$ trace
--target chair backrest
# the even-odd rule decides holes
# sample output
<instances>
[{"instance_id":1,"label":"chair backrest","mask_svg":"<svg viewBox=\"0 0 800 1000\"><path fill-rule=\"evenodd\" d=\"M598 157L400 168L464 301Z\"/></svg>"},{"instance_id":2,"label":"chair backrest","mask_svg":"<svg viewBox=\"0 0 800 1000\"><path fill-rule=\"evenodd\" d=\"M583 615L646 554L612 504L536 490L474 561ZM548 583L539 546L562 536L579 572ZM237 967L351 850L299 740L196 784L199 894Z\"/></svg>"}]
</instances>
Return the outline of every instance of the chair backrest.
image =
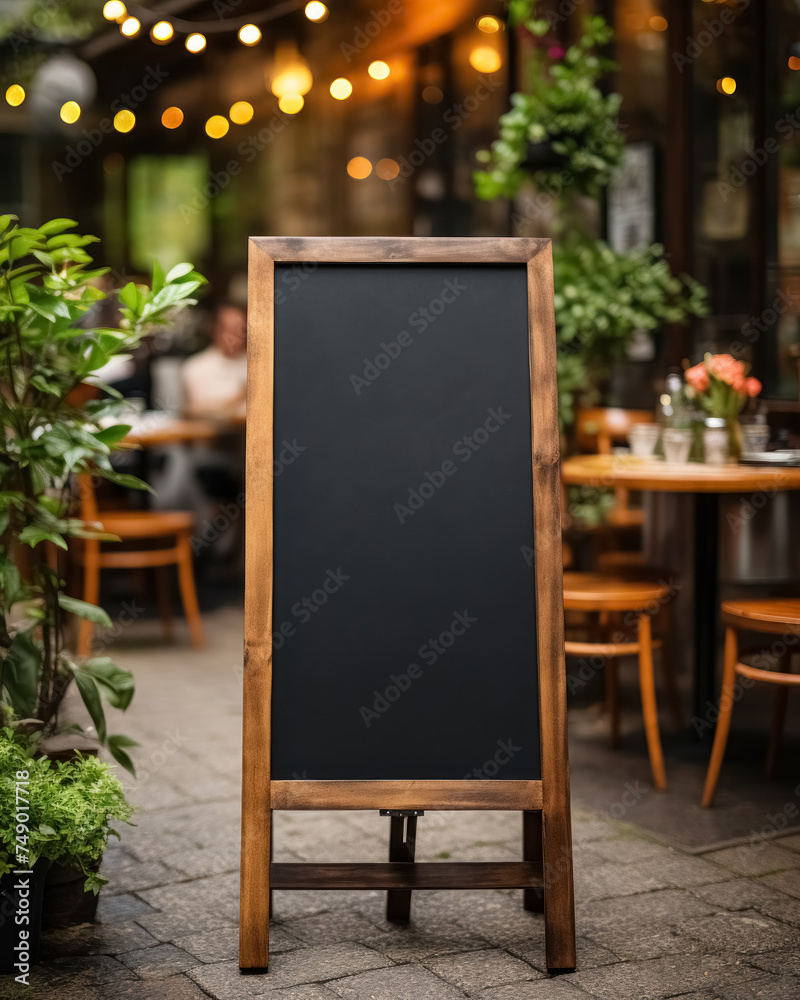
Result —
<instances>
[{"instance_id":1,"label":"chair backrest","mask_svg":"<svg viewBox=\"0 0 800 1000\"><path fill-rule=\"evenodd\" d=\"M654 422L654 412L647 410L633 410L617 408L587 408L578 410L576 417L576 445L579 451L587 453L611 454L614 444L626 444L630 428L636 424Z\"/></svg>"},{"instance_id":2,"label":"chair backrest","mask_svg":"<svg viewBox=\"0 0 800 1000\"><path fill-rule=\"evenodd\" d=\"M81 508L80 517L86 521L99 521L98 507L93 484L92 477L88 474L81 474L76 477L77 479L78 492Z\"/></svg>"}]
</instances>

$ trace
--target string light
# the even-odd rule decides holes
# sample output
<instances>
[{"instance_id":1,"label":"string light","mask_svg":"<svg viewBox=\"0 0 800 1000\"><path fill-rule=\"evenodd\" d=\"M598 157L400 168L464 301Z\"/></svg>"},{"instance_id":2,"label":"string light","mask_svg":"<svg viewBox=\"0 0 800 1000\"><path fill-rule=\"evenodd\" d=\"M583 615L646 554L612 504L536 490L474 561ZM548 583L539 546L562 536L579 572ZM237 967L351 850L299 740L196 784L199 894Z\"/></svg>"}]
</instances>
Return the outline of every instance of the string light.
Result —
<instances>
[{"instance_id":1,"label":"string light","mask_svg":"<svg viewBox=\"0 0 800 1000\"><path fill-rule=\"evenodd\" d=\"M368 73L373 79L380 80L387 78L390 73L390 69L387 63L381 60L371 62L368 68Z\"/></svg>"},{"instance_id":2,"label":"string light","mask_svg":"<svg viewBox=\"0 0 800 1000\"><path fill-rule=\"evenodd\" d=\"M319 23L325 20L329 16L329 11L325 4L315 0L311 2L307 3L305 7L305 14L308 19L315 23Z\"/></svg>"},{"instance_id":3,"label":"string light","mask_svg":"<svg viewBox=\"0 0 800 1000\"><path fill-rule=\"evenodd\" d=\"M221 138L229 131L229 122L224 116L218 115L214 115L208 119L205 126L205 130L208 136L215 139Z\"/></svg>"},{"instance_id":4,"label":"string light","mask_svg":"<svg viewBox=\"0 0 800 1000\"><path fill-rule=\"evenodd\" d=\"M115 114L113 121L114 129L121 133L126 133L131 131L134 127L136 123L135 115L130 110L124 109Z\"/></svg>"},{"instance_id":5,"label":"string light","mask_svg":"<svg viewBox=\"0 0 800 1000\"><path fill-rule=\"evenodd\" d=\"M480 46L473 49L469 55L469 64L477 71L483 73L492 73L499 69L502 64L502 60L500 54L494 49L488 46Z\"/></svg>"},{"instance_id":6,"label":"string light","mask_svg":"<svg viewBox=\"0 0 800 1000\"><path fill-rule=\"evenodd\" d=\"M487 15L479 18L477 22L477 26L480 31L488 34L495 33L501 30L501 23L496 17Z\"/></svg>"},{"instance_id":7,"label":"string light","mask_svg":"<svg viewBox=\"0 0 800 1000\"><path fill-rule=\"evenodd\" d=\"M192 53L200 53L206 46L207 42L205 36L200 33L191 33L186 39L185 46L188 51Z\"/></svg>"},{"instance_id":8,"label":"string light","mask_svg":"<svg viewBox=\"0 0 800 1000\"><path fill-rule=\"evenodd\" d=\"M716 86L718 91L722 94L729 96L733 94L736 90L737 85L735 79L731 77L724 77L717 80Z\"/></svg>"},{"instance_id":9,"label":"string light","mask_svg":"<svg viewBox=\"0 0 800 1000\"><path fill-rule=\"evenodd\" d=\"M26 96L25 91L21 85L17 84L13 84L8 87L5 93L6 102L13 107L17 107L22 104Z\"/></svg>"},{"instance_id":10,"label":"string light","mask_svg":"<svg viewBox=\"0 0 800 1000\"><path fill-rule=\"evenodd\" d=\"M150 34L153 41L160 44L164 44L172 40L174 34L174 30L170 22L162 20L156 23L151 30Z\"/></svg>"},{"instance_id":11,"label":"string light","mask_svg":"<svg viewBox=\"0 0 800 1000\"><path fill-rule=\"evenodd\" d=\"M131 16L125 19L120 26L121 33L127 37L131 37L137 34L140 30L141 24L138 18Z\"/></svg>"},{"instance_id":12,"label":"string light","mask_svg":"<svg viewBox=\"0 0 800 1000\"><path fill-rule=\"evenodd\" d=\"M262 32L255 24L246 24L240 28L238 35L239 41L243 44L249 46L255 45L262 39Z\"/></svg>"},{"instance_id":13,"label":"string light","mask_svg":"<svg viewBox=\"0 0 800 1000\"><path fill-rule=\"evenodd\" d=\"M174 129L179 127L183 122L184 118L184 114L182 110L176 106L171 106L164 111L161 117L161 121L163 126L169 129Z\"/></svg>"},{"instance_id":14,"label":"string light","mask_svg":"<svg viewBox=\"0 0 800 1000\"><path fill-rule=\"evenodd\" d=\"M788 62L788 68L794 71L800 70L800 57L794 55L789 57Z\"/></svg>"},{"instance_id":15,"label":"string light","mask_svg":"<svg viewBox=\"0 0 800 1000\"><path fill-rule=\"evenodd\" d=\"M254 112L253 106L248 102L244 101L240 101L233 104L229 111L230 120L235 124L245 124L253 118Z\"/></svg>"},{"instance_id":16,"label":"string light","mask_svg":"<svg viewBox=\"0 0 800 1000\"><path fill-rule=\"evenodd\" d=\"M279 107L281 111L287 114L296 114L304 107L304 99L302 95L295 93L286 93L281 96L279 100Z\"/></svg>"},{"instance_id":17,"label":"string light","mask_svg":"<svg viewBox=\"0 0 800 1000\"><path fill-rule=\"evenodd\" d=\"M117 21L125 17L127 10L125 4L118 0L109 0L105 4L102 11L104 18L110 21Z\"/></svg>"},{"instance_id":18,"label":"string light","mask_svg":"<svg viewBox=\"0 0 800 1000\"><path fill-rule=\"evenodd\" d=\"M73 124L78 121L81 111L80 105L74 101L67 101L62 106L60 110L60 116L61 120L68 124Z\"/></svg>"},{"instance_id":19,"label":"string light","mask_svg":"<svg viewBox=\"0 0 800 1000\"><path fill-rule=\"evenodd\" d=\"M282 44L277 50L275 57L275 66L270 85L271 92L279 99L286 95L305 95L310 90L313 83L313 78L307 63L298 53L296 47L290 43Z\"/></svg>"},{"instance_id":20,"label":"string light","mask_svg":"<svg viewBox=\"0 0 800 1000\"><path fill-rule=\"evenodd\" d=\"M330 84L330 92L331 96L340 101L347 99L352 94L353 88L351 82L345 78L337 78Z\"/></svg>"}]
</instances>

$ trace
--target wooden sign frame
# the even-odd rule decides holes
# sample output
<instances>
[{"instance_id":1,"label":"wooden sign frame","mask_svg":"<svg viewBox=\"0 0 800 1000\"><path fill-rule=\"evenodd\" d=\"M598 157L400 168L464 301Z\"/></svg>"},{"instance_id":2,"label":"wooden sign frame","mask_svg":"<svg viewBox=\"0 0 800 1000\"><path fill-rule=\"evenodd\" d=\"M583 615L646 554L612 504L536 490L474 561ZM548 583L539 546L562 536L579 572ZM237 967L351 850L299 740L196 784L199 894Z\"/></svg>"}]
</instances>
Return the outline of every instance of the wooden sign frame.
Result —
<instances>
[{"instance_id":1,"label":"wooden sign frame","mask_svg":"<svg viewBox=\"0 0 800 1000\"><path fill-rule=\"evenodd\" d=\"M251 238L249 271L246 565L244 672L240 963L242 973L267 971L271 889L380 888L407 893L414 888L523 888L525 909L544 909L547 968L554 972L575 968L575 935L566 712L555 332L551 243L544 239L486 238ZM542 780L404 780L400 781L270 780L273 552L274 267L276 262L483 264L527 265L535 568ZM523 813L523 862L419 864L406 860L377 864L271 863L271 814L275 809L515 810Z\"/></svg>"}]
</instances>

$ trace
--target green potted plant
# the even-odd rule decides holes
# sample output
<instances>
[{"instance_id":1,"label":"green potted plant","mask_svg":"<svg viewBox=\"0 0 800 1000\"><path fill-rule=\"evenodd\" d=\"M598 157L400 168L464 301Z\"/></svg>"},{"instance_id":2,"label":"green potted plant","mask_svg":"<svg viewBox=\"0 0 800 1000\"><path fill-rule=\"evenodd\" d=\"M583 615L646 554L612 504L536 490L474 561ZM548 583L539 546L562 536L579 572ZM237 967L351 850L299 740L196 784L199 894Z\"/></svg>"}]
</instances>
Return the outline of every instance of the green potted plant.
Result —
<instances>
[{"instance_id":1,"label":"green potted plant","mask_svg":"<svg viewBox=\"0 0 800 1000\"><path fill-rule=\"evenodd\" d=\"M79 660L70 649L70 618L77 616L110 628L110 618L99 608L68 595L53 556L73 539L96 538L114 540L98 526L75 517L75 476L83 472L132 488L147 488L138 478L114 471L110 455L131 428L113 419L124 405L119 393L107 386L105 397L78 405L74 391L112 358L133 350L152 327L169 321L177 309L194 303L193 294L205 280L188 264L179 264L167 274L155 264L151 288L130 283L118 292L122 323L117 327L91 325L89 311L108 295L96 285L108 269L94 269L87 248L97 238L73 234L76 222L57 218L37 228L20 227L9 215L0 217L0 416L5 432L0 439L0 725L41 736L40 753L70 756L77 745L106 748L121 766L135 772L127 749L136 744L125 736L108 732L105 705L125 711L134 695L134 677L104 656ZM89 731L61 718L64 697L74 683L93 723Z\"/></svg>"},{"instance_id":2,"label":"green potted plant","mask_svg":"<svg viewBox=\"0 0 800 1000\"><path fill-rule=\"evenodd\" d=\"M540 0L512 0L509 6L510 23L529 38L525 91L512 95L512 109L500 118L500 138L477 157L487 167L475 173L476 192L484 199L515 198L528 182L550 194L554 210L554 299L558 344L559 413L562 425L571 425L576 397L594 395L615 361L624 357L637 330L652 330L664 323L685 323L690 315L704 315L707 311L705 290L689 275L673 276L658 244L619 254L596 236L592 214L585 211L586 196L598 202L623 156L624 145L618 122L620 95L601 93L597 81L616 65L598 52L612 40L613 32L601 16L589 16L583 19L583 35L565 51L552 36L551 21L537 15Z\"/></svg>"},{"instance_id":3,"label":"green potted plant","mask_svg":"<svg viewBox=\"0 0 800 1000\"><path fill-rule=\"evenodd\" d=\"M95 871L110 835L119 836L110 824L114 821L128 822L134 812L125 797L121 783L108 765L95 757L79 755L69 761L53 762L37 754L40 738L27 736L8 728L0 729L0 895L3 913L0 922L0 973L24 976L37 959L44 875L52 863L79 869L85 877L85 888L96 893L107 880Z\"/></svg>"}]
</instances>

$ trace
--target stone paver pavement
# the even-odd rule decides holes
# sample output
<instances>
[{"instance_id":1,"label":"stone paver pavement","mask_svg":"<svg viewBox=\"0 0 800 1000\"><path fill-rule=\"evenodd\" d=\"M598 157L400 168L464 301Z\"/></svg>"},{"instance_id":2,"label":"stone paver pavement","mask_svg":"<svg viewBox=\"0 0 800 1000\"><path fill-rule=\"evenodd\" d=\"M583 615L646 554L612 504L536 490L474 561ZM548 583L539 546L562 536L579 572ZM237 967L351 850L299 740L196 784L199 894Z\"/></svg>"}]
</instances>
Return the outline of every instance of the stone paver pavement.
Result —
<instances>
[{"instance_id":1,"label":"stone paver pavement","mask_svg":"<svg viewBox=\"0 0 800 1000\"><path fill-rule=\"evenodd\" d=\"M136 670L138 693L126 718L116 726L142 742L136 758L141 776L130 792L141 808L135 827L123 828L121 843L108 849L102 868L110 880L100 896L99 923L46 934L43 959L28 991L7 978L0 981L0 999L83 1000L384 1000L660 1000L678 996L695 1000L796 1000L800 995L800 836L687 856L619 821L574 805L578 971L551 979L545 970L543 917L523 911L519 891L415 892L410 927L395 927L384 920L385 894L374 892L275 893L269 975L241 977L237 960L241 620L229 608L208 616L209 649L202 653L147 642L153 623L136 623L113 650L119 662ZM275 815L275 860L385 860L389 822L373 813L299 813ZM498 813L429 814L419 821L418 854L420 860L520 858L521 817Z\"/></svg>"}]
</instances>

